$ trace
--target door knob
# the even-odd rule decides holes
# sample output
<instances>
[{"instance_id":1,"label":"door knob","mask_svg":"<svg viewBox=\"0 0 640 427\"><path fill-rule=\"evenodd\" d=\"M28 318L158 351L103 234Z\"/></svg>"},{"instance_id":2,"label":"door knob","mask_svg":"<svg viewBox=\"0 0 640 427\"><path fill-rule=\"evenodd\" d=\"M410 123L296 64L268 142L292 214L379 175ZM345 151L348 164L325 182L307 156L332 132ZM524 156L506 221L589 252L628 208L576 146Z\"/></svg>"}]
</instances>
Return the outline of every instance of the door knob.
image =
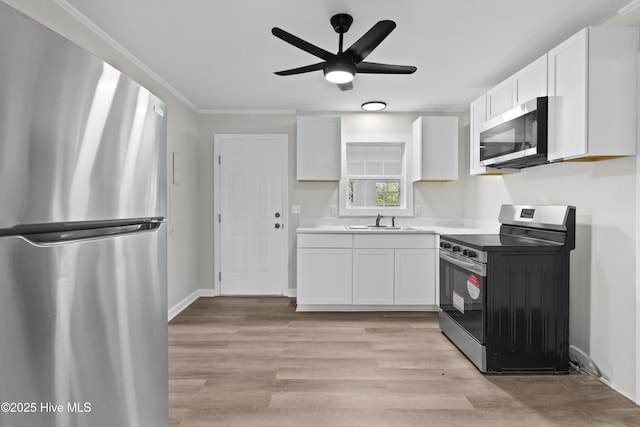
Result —
<instances>
[{"instance_id":1,"label":"door knob","mask_svg":"<svg viewBox=\"0 0 640 427\"><path fill-rule=\"evenodd\" d=\"M276 218L279 218L280 217L280 213L278 212L276 212L275 215Z\"/></svg>"},{"instance_id":2,"label":"door knob","mask_svg":"<svg viewBox=\"0 0 640 427\"><path fill-rule=\"evenodd\" d=\"M277 228L278 230L281 226L281 224L277 223L275 225L276 230Z\"/></svg>"}]
</instances>

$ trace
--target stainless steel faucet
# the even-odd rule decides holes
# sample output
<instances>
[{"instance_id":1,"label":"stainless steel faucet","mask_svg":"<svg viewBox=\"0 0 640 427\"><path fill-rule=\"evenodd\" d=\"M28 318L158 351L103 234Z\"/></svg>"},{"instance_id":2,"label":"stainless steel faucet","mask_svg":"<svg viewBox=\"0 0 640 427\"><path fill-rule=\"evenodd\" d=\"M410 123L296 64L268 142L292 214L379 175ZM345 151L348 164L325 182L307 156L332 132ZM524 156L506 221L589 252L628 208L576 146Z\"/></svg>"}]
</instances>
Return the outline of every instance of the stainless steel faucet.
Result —
<instances>
[{"instance_id":1,"label":"stainless steel faucet","mask_svg":"<svg viewBox=\"0 0 640 427\"><path fill-rule=\"evenodd\" d=\"M377 226L375 227L380 227L380 220L384 217L380 214L378 214L376 220L375 224Z\"/></svg>"}]
</instances>

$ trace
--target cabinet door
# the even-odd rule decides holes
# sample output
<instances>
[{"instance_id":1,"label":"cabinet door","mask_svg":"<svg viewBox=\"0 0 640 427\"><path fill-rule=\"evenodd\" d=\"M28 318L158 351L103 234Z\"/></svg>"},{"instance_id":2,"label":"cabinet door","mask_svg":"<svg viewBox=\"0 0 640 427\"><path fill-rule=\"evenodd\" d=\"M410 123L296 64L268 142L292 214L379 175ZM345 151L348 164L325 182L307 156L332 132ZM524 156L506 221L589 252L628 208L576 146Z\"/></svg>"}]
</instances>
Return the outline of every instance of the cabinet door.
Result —
<instances>
[{"instance_id":1,"label":"cabinet door","mask_svg":"<svg viewBox=\"0 0 640 427\"><path fill-rule=\"evenodd\" d=\"M450 116L425 116L417 119L413 124L414 177L412 181L452 181L458 179L458 117Z\"/></svg>"},{"instance_id":2,"label":"cabinet door","mask_svg":"<svg viewBox=\"0 0 640 427\"><path fill-rule=\"evenodd\" d=\"M395 249L395 294L394 298L395 304L421 304L436 305L436 249Z\"/></svg>"},{"instance_id":3,"label":"cabinet door","mask_svg":"<svg viewBox=\"0 0 640 427\"><path fill-rule=\"evenodd\" d=\"M537 97L547 96L548 92L547 87L547 54L544 55L517 73L513 77L513 105L515 106L526 102Z\"/></svg>"},{"instance_id":4,"label":"cabinet door","mask_svg":"<svg viewBox=\"0 0 640 427\"><path fill-rule=\"evenodd\" d=\"M486 112L487 109L486 104L487 100L486 95L482 95L482 96L470 103L470 175L476 175L486 173L486 168L480 165L480 143L479 126L486 121L487 117Z\"/></svg>"},{"instance_id":5,"label":"cabinet door","mask_svg":"<svg viewBox=\"0 0 640 427\"><path fill-rule=\"evenodd\" d=\"M501 83L487 92L487 120L491 119L509 110L513 107L513 80L510 78Z\"/></svg>"},{"instance_id":6,"label":"cabinet door","mask_svg":"<svg viewBox=\"0 0 640 427\"><path fill-rule=\"evenodd\" d=\"M353 301L354 305L390 305L394 303L394 249L353 249L354 264L353 287Z\"/></svg>"},{"instance_id":7,"label":"cabinet door","mask_svg":"<svg viewBox=\"0 0 640 427\"><path fill-rule=\"evenodd\" d=\"M587 152L586 118L587 117L587 29L581 31L552 50L548 54L548 74L549 92L548 115L548 160L556 160L583 155Z\"/></svg>"},{"instance_id":8,"label":"cabinet door","mask_svg":"<svg viewBox=\"0 0 640 427\"><path fill-rule=\"evenodd\" d=\"M297 304L352 304L352 249L329 249L299 248L297 262Z\"/></svg>"},{"instance_id":9,"label":"cabinet door","mask_svg":"<svg viewBox=\"0 0 640 427\"><path fill-rule=\"evenodd\" d=\"M302 181L339 181L341 168L340 157L341 131L341 124L340 117L298 117L297 122L297 180Z\"/></svg>"}]
</instances>

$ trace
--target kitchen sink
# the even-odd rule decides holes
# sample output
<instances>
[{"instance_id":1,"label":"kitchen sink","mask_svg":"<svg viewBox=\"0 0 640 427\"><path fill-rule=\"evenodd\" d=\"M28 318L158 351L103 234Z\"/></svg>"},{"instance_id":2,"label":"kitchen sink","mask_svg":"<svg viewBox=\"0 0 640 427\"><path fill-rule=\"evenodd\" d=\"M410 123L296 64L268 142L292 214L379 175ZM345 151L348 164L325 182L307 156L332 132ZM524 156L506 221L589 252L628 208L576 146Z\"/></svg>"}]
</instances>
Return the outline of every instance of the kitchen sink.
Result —
<instances>
[{"instance_id":1,"label":"kitchen sink","mask_svg":"<svg viewBox=\"0 0 640 427\"><path fill-rule=\"evenodd\" d=\"M392 230L390 231L396 230L407 231L416 230L415 228L411 227L386 227L382 230Z\"/></svg>"},{"instance_id":2,"label":"kitchen sink","mask_svg":"<svg viewBox=\"0 0 640 427\"><path fill-rule=\"evenodd\" d=\"M346 226L347 230L362 231L408 231L415 230L415 228L411 227L384 226L365 226L356 225L352 226Z\"/></svg>"}]
</instances>

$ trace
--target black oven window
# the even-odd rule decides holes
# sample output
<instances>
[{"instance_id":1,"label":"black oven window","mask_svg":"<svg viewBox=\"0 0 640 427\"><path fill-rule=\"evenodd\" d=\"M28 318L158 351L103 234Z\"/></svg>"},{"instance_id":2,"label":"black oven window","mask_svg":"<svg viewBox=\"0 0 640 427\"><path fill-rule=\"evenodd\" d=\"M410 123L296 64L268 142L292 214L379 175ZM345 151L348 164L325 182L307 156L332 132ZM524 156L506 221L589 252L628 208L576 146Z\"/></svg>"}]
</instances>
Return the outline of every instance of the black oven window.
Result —
<instances>
[{"instance_id":1,"label":"black oven window","mask_svg":"<svg viewBox=\"0 0 640 427\"><path fill-rule=\"evenodd\" d=\"M440 308L481 343L484 343L484 305L486 278L440 259Z\"/></svg>"}]
</instances>

